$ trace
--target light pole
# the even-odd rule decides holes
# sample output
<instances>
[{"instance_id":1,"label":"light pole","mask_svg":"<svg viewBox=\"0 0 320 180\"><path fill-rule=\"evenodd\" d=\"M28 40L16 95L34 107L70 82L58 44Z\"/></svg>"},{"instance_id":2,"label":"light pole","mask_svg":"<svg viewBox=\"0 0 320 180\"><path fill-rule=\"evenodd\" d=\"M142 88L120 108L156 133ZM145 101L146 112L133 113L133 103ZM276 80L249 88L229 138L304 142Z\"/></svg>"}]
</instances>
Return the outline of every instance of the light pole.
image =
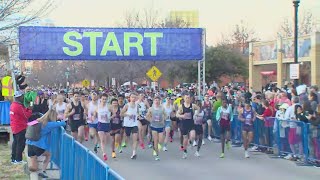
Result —
<instances>
[{"instance_id":1,"label":"light pole","mask_svg":"<svg viewBox=\"0 0 320 180\"><path fill-rule=\"evenodd\" d=\"M301 0L292 0L294 7L294 63L297 64L298 64L298 9L300 1ZM295 79L294 82L295 87L299 86L298 85L299 76L298 79Z\"/></svg>"}]
</instances>

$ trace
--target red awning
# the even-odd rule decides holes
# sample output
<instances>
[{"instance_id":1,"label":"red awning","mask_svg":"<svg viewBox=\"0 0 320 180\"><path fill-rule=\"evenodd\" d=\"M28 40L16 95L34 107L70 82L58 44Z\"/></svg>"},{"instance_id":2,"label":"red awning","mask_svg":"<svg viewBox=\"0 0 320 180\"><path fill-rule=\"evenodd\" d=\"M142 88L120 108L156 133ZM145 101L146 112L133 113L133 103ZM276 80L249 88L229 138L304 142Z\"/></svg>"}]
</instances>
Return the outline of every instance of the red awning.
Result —
<instances>
[{"instance_id":1,"label":"red awning","mask_svg":"<svg viewBox=\"0 0 320 180\"><path fill-rule=\"evenodd\" d=\"M261 75L276 75L276 72L274 71L263 71L262 70Z\"/></svg>"}]
</instances>

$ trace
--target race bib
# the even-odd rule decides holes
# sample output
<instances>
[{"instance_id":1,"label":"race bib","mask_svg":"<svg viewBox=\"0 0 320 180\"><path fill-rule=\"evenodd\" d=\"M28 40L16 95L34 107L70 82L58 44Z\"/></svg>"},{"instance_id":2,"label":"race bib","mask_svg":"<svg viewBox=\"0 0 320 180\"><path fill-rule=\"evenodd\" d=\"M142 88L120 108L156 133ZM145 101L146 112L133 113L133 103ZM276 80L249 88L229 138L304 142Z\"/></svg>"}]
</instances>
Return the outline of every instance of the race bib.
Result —
<instances>
[{"instance_id":1,"label":"race bib","mask_svg":"<svg viewBox=\"0 0 320 180\"><path fill-rule=\"evenodd\" d=\"M200 116L197 116L196 119L195 123L199 125L200 124L202 124L203 120L204 119Z\"/></svg>"},{"instance_id":2,"label":"race bib","mask_svg":"<svg viewBox=\"0 0 320 180\"><path fill-rule=\"evenodd\" d=\"M120 118L113 118L113 123L115 124L119 124L120 122Z\"/></svg>"},{"instance_id":3,"label":"race bib","mask_svg":"<svg viewBox=\"0 0 320 180\"><path fill-rule=\"evenodd\" d=\"M160 116L159 115L155 115L154 118L155 123L156 122L160 122Z\"/></svg>"},{"instance_id":4,"label":"race bib","mask_svg":"<svg viewBox=\"0 0 320 180\"><path fill-rule=\"evenodd\" d=\"M74 114L73 116L73 120L77 120L75 121L80 120L80 114Z\"/></svg>"},{"instance_id":5,"label":"race bib","mask_svg":"<svg viewBox=\"0 0 320 180\"><path fill-rule=\"evenodd\" d=\"M107 114L103 115L101 115L100 118L102 121L107 122L108 118Z\"/></svg>"},{"instance_id":6,"label":"race bib","mask_svg":"<svg viewBox=\"0 0 320 180\"><path fill-rule=\"evenodd\" d=\"M189 113L185 113L184 115L185 119L192 119L192 115L189 111Z\"/></svg>"},{"instance_id":7,"label":"race bib","mask_svg":"<svg viewBox=\"0 0 320 180\"><path fill-rule=\"evenodd\" d=\"M130 121L135 121L136 119L136 115L130 115L129 118Z\"/></svg>"}]
</instances>

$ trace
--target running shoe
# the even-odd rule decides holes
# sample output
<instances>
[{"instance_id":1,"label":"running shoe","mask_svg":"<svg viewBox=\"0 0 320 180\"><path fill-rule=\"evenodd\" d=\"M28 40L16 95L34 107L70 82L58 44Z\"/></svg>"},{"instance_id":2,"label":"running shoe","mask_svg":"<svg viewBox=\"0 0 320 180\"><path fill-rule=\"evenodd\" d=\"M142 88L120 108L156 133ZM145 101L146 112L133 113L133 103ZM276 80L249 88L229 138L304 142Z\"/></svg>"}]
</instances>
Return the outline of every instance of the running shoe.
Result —
<instances>
[{"instance_id":1,"label":"running shoe","mask_svg":"<svg viewBox=\"0 0 320 180\"><path fill-rule=\"evenodd\" d=\"M88 137L85 137L85 141L88 141Z\"/></svg>"},{"instance_id":2,"label":"running shoe","mask_svg":"<svg viewBox=\"0 0 320 180\"><path fill-rule=\"evenodd\" d=\"M122 153L123 151L123 149L120 145L119 149L119 153Z\"/></svg>"},{"instance_id":3,"label":"running shoe","mask_svg":"<svg viewBox=\"0 0 320 180\"><path fill-rule=\"evenodd\" d=\"M19 164L17 165L22 164L27 164L27 162L22 160L23 161L15 161L15 164Z\"/></svg>"},{"instance_id":4,"label":"running shoe","mask_svg":"<svg viewBox=\"0 0 320 180\"><path fill-rule=\"evenodd\" d=\"M172 143L173 142L173 138L171 136L170 138L170 142Z\"/></svg>"},{"instance_id":5,"label":"running shoe","mask_svg":"<svg viewBox=\"0 0 320 180\"><path fill-rule=\"evenodd\" d=\"M99 144L95 145L98 147L96 148L100 148L100 145Z\"/></svg>"},{"instance_id":6,"label":"running shoe","mask_svg":"<svg viewBox=\"0 0 320 180\"><path fill-rule=\"evenodd\" d=\"M37 175L43 178L48 178L48 176L46 172L47 171L43 171L41 172Z\"/></svg>"},{"instance_id":7,"label":"running shoe","mask_svg":"<svg viewBox=\"0 0 320 180\"><path fill-rule=\"evenodd\" d=\"M220 158L224 158L225 157L223 152L222 154L221 152Z\"/></svg>"},{"instance_id":8,"label":"running shoe","mask_svg":"<svg viewBox=\"0 0 320 180\"><path fill-rule=\"evenodd\" d=\"M144 143L140 143L140 145L141 149L145 149L145 147Z\"/></svg>"},{"instance_id":9,"label":"running shoe","mask_svg":"<svg viewBox=\"0 0 320 180\"><path fill-rule=\"evenodd\" d=\"M195 141L193 141L193 146L192 144L193 147L197 146L197 142Z\"/></svg>"},{"instance_id":10,"label":"running shoe","mask_svg":"<svg viewBox=\"0 0 320 180\"><path fill-rule=\"evenodd\" d=\"M255 151L256 150L259 148L257 146L253 146L251 149Z\"/></svg>"},{"instance_id":11,"label":"running shoe","mask_svg":"<svg viewBox=\"0 0 320 180\"><path fill-rule=\"evenodd\" d=\"M292 159L292 155L290 154L288 154L288 155L283 158L287 160L288 160Z\"/></svg>"},{"instance_id":12,"label":"running shoe","mask_svg":"<svg viewBox=\"0 0 320 180\"><path fill-rule=\"evenodd\" d=\"M200 157L200 155L198 151L196 151L194 155L197 157Z\"/></svg>"},{"instance_id":13,"label":"running shoe","mask_svg":"<svg viewBox=\"0 0 320 180\"><path fill-rule=\"evenodd\" d=\"M202 145L205 145L205 141L203 139L202 141Z\"/></svg>"},{"instance_id":14,"label":"running shoe","mask_svg":"<svg viewBox=\"0 0 320 180\"><path fill-rule=\"evenodd\" d=\"M155 150L153 150L153 156L157 156L157 154Z\"/></svg>"},{"instance_id":15,"label":"running shoe","mask_svg":"<svg viewBox=\"0 0 320 180\"><path fill-rule=\"evenodd\" d=\"M155 156L155 160L158 161L160 160L159 156Z\"/></svg>"},{"instance_id":16,"label":"running shoe","mask_svg":"<svg viewBox=\"0 0 320 180\"><path fill-rule=\"evenodd\" d=\"M152 143L149 143L148 146L148 148L152 148L153 147Z\"/></svg>"},{"instance_id":17,"label":"running shoe","mask_svg":"<svg viewBox=\"0 0 320 180\"><path fill-rule=\"evenodd\" d=\"M248 151L245 151L245 158L249 158L250 156Z\"/></svg>"},{"instance_id":18,"label":"running shoe","mask_svg":"<svg viewBox=\"0 0 320 180\"><path fill-rule=\"evenodd\" d=\"M211 136L209 136L207 137L209 141L212 141L213 140Z\"/></svg>"},{"instance_id":19,"label":"running shoe","mask_svg":"<svg viewBox=\"0 0 320 180\"><path fill-rule=\"evenodd\" d=\"M227 149L229 150L231 147L231 141L228 141L226 144Z\"/></svg>"},{"instance_id":20,"label":"running shoe","mask_svg":"<svg viewBox=\"0 0 320 180\"><path fill-rule=\"evenodd\" d=\"M112 158L116 158L116 154L113 150L112 154Z\"/></svg>"},{"instance_id":21,"label":"running shoe","mask_svg":"<svg viewBox=\"0 0 320 180\"><path fill-rule=\"evenodd\" d=\"M106 161L108 160L108 158L106 154L103 154L103 160Z\"/></svg>"},{"instance_id":22,"label":"running shoe","mask_svg":"<svg viewBox=\"0 0 320 180\"><path fill-rule=\"evenodd\" d=\"M187 158L187 153L185 152L183 152L183 154L182 158L185 159Z\"/></svg>"},{"instance_id":23,"label":"running shoe","mask_svg":"<svg viewBox=\"0 0 320 180\"><path fill-rule=\"evenodd\" d=\"M168 150L165 145L163 148L163 151L168 151Z\"/></svg>"},{"instance_id":24,"label":"running shoe","mask_svg":"<svg viewBox=\"0 0 320 180\"><path fill-rule=\"evenodd\" d=\"M98 149L96 145L94 148L94 152L97 153L98 153Z\"/></svg>"},{"instance_id":25,"label":"running shoe","mask_svg":"<svg viewBox=\"0 0 320 180\"><path fill-rule=\"evenodd\" d=\"M182 145L180 148L180 151L184 151L184 147Z\"/></svg>"},{"instance_id":26,"label":"running shoe","mask_svg":"<svg viewBox=\"0 0 320 180\"><path fill-rule=\"evenodd\" d=\"M121 146L123 147L126 147L126 143L124 142L123 141Z\"/></svg>"},{"instance_id":27,"label":"running shoe","mask_svg":"<svg viewBox=\"0 0 320 180\"><path fill-rule=\"evenodd\" d=\"M132 158L133 160L137 158L137 156L138 155L134 154L131 156L131 160Z\"/></svg>"}]
</instances>

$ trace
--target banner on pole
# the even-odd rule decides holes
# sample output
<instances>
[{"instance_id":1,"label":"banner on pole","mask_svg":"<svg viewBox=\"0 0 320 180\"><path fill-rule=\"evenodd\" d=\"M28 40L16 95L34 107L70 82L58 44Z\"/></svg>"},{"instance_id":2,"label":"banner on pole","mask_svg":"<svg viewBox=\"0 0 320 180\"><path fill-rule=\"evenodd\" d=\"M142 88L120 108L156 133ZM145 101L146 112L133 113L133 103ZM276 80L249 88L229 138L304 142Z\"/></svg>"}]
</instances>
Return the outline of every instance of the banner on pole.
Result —
<instances>
[{"instance_id":1,"label":"banner on pole","mask_svg":"<svg viewBox=\"0 0 320 180\"><path fill-rule=\"evenodd\" d=\"M203 29L199 28L113 28L100 28L56 27L26 26L21 26L19 29L19 56L20 60L106 60L110 61L129 60L151 60L155 61L168 60L202 60L203 58Z\"/></svg>"}]
</instances>

